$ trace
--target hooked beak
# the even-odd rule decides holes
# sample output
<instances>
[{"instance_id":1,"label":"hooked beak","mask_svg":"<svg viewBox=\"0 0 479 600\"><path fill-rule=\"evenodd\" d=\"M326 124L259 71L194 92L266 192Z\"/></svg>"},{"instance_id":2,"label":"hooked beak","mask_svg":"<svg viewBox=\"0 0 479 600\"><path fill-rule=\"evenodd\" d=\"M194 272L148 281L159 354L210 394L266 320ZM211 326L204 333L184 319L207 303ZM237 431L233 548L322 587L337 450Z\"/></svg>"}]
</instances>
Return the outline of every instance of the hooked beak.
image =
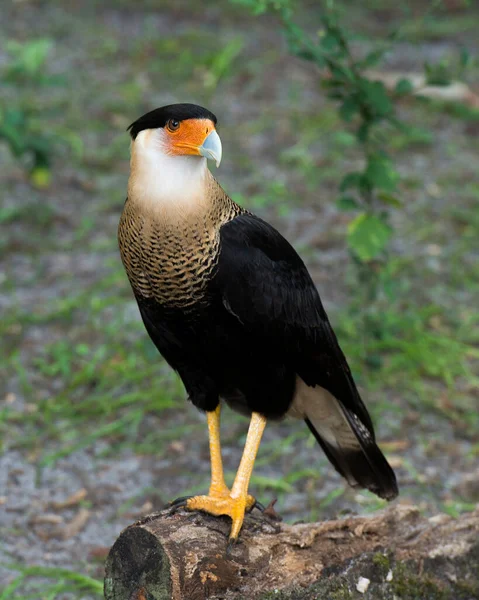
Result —
<instances>
[{"instance_id":1,"label":"hooked beak","mask_svg":"<svg viewBox=\"0 0 479 600\"><path fill-rule=\"evenodd\" d=\"M206 138L203 143L199 148L199 154L207 158L215 161L216 167L220 166L222 155L222 146L221 141L219 136L214 129Z\"/></svg>"}]
</instances>

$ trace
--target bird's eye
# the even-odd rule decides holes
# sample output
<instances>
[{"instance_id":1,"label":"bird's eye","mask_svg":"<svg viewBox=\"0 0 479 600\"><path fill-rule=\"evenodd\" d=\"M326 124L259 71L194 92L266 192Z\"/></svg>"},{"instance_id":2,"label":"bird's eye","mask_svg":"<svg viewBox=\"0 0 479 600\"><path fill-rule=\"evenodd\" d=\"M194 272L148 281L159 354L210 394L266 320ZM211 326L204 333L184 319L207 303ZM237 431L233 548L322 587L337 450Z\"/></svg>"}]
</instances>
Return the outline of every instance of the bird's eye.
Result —
<instances>
[{"instance_id":1,"label":"bird's eye","mask_svg":"<svg viewBox=\"0 0 479 600\"><path fill-rule=\"evenodd\" d=\"M174 132L178 130L180 126L180 122L179 121L174 119L170 119L167 123L167 128L170 132Z\"/></svg>"}]
</instances>

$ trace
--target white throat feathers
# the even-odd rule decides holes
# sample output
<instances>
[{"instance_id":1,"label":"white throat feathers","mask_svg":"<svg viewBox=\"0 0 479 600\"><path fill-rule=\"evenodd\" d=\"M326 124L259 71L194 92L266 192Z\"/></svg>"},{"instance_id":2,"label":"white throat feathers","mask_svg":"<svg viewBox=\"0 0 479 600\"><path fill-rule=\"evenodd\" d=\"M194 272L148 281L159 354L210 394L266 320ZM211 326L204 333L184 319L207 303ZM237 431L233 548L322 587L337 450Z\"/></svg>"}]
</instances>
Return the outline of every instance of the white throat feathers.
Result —
<instances>
[{"instance_id":1,"label":"white throat feathers","mask_svg":"<svg viewBox=\"0 0 479 600\"><path fill-rule=\"evenodd\" d=\"M206 158L198 156L176 155L169 154L164 139L165 133L162 128L141 131L131 145L130 176L128 184L128 196L131 201L145 203L149 205L154 210L186 214L204 203L207 188L206 184L208 171Z\"/></svg>"}]
</instances>

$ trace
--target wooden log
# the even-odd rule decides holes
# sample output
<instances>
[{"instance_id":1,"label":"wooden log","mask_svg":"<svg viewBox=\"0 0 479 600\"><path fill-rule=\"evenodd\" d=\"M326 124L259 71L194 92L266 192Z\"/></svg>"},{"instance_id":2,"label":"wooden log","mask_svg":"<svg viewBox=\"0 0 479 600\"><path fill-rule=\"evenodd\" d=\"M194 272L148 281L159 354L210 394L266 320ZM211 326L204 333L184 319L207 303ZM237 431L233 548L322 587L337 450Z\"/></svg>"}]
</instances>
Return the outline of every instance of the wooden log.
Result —
<instances>
[{"instance_id":1,"label":"wooden log","mask_svg":"<svg viewBox=\"0 0 479 600\"><path fill-rule=\"evenodd\" d=\"M230 519L183 511L172 514L167 510L147 517L125 529L112 547L106 563L105 600L150 600L257 599L268 598L298 600L370 598L376 600L397 598L458 599L471 600L479 598L479 511L464 514L455 519L443 513L430 519L421 516L417 507L397 505L371 517L352 517L325 522L290 525L277 523L255 511L246 518L239 542L227 556L226 547Z\"/></svg>"}]
</instances>

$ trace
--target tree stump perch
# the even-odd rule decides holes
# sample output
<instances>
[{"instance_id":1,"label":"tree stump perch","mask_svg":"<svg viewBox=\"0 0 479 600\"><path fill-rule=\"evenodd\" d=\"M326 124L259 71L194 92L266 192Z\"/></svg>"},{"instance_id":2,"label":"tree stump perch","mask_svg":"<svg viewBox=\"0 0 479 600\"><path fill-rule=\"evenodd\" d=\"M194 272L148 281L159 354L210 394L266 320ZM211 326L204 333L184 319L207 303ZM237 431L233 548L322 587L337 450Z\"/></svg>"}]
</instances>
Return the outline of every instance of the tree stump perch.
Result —
<instances>
[{"instance_id":1,"label":"tree stump perch","mask_svg":"<svg viewBox=\"0 0 479 600\"><path fill-rule=\"evenodd\" d=\"M174 514L167 510L146 517L125 529L112 547L106 563L105 600L171 600L238 599L257 600L269 598L296 600L408 599L475 600L479 599L479 510L461 515L456 519L443 514L428 519L421 516L417 507L397 505L370 517L353 517L326 522L290 525L275 522L256 511L246 517L239 542L227 556L226 547L230 525L230 520L182 510Z\"/></svg>"}]
</instances>

